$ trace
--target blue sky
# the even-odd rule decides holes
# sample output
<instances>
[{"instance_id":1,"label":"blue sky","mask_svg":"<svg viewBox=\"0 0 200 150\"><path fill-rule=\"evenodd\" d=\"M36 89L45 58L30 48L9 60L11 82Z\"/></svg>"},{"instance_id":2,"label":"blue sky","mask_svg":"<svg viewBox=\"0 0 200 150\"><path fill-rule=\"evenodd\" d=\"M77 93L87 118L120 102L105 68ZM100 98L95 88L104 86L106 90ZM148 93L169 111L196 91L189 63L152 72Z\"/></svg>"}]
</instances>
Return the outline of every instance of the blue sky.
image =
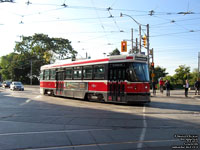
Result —
<instances>
[{"instance_id":1,"label":"blue sky","mask_svg":"<svg viewBox=\"0 0 200 150\"><path fill-rule=\"evenodd\" d=\"M78 57L85 57L86 52L93 58L97 58L104 57L104 53L108 54L116 48L120 49L121 40L131 40L131 28L134 28L134 39L138 37L138 26L130 17L120 17L120 13L129 15L143 25L150 24L150 48L154 48L154 54L155 66L159 65L162 67L167 68L167 72L173 75L176 68L180 65L190 66L192 70L197 67L197 57L200 50L199 46L200 34L200 0L50 0L46 1L42 0L15 0L15 3L0 3L0 55L2 56L12 52L15 45L15 41L20 41L20 35L29 36L35 33L42 33L47 34L51 37L61 37L69 39L72 43L73 48L79 52ZM146 28L144 25L142 34L146 33ZM128 41L128 49L131 49L131 43ZM153 15L149 15L150 11L154 11ZM181 12L188 12L187 14L179 13ZM144 48L141 51L146 52ZM64 3L67 7L62 6ZM26 4L30 1L29 5Z\"/></svg>"}]
</instances>

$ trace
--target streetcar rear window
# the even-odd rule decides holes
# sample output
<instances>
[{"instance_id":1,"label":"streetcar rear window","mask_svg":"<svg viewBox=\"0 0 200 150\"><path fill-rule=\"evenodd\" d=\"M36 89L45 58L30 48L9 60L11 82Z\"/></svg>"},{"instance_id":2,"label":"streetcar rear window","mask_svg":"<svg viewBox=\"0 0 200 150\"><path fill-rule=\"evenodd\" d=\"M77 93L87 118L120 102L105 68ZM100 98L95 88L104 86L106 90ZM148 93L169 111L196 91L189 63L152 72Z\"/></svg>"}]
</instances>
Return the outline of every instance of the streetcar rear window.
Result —
<instances>
[{"instance_id":1,"label":"streetcar rear window","mask_svg":"<svg viewBox=\"0 0 200 150\"><path fill-rule=\"evenodd\" d=\"M50 74L49 72L50 76L50 80L55 80L56 78L56 73L55 69L50 70Z\"/></svg>"},{"instance_id":2,"label":"streetcar rear window","mask_svg":"<svg viewBox=\"0 0 200 150\"><path fill-rule=\"evenodd\" d=\"M40 80L41 80L45 79L43 77L44 73L43 69L40 73Z\"/></svg>"},{"instance_id":3,"label":"streetcar rear window","mask_svg":"<svg viewBox=\"0 0 200 150\"><path fill-rule=\"evenodd\" d=\"M49 70L44 70L44 78L45 80L49 80Z\"/></svg>"}]
</instances>

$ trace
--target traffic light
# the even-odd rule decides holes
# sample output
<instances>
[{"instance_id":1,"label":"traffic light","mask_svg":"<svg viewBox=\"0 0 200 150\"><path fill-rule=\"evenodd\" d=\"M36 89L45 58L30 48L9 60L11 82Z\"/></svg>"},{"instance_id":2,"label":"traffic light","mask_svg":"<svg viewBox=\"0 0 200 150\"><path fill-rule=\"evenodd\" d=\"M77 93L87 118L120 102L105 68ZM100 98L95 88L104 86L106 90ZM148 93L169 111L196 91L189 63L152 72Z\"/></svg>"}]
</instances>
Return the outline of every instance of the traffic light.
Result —
<instances>
[{"instance_id":1,"label":"traffic light","mask_svg":"<svg viewBox=\"0 0 200 150\"><path fill-rule=\"evenodd\" d=\"M153 63L152 61L151 66L154 70L154 62Z\"/></svg>"},{"instance_id":2,"label":"traffic light","mask_svg":"<svg viewBox=\"0 0 200 150\"><path fill-rule=\"evenodd\" d=\"M121 41L121 52L127 52L127 41Z\"/></svg>"},{"instance_id":3,"label":"traffic light","mask_svg":"<svg viewBox=\"0 0 200 150\"><path fill-rule=\"evenodd\" d=\"M143 46L146 47L147 45L147 37L145 36L144 35L142 39L143 41Z\"/></svg>"}]
</instances>

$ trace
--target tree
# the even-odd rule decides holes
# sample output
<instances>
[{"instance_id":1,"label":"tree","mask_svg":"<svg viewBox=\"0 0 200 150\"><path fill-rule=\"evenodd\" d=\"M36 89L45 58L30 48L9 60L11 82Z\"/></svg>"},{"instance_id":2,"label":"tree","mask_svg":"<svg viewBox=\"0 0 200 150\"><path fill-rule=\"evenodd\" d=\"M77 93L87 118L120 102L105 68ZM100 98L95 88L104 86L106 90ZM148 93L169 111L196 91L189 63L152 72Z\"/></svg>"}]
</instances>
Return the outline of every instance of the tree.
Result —
<instances>
[{"instance_id":1,"label":"tree","mask_svg":"<svg viewBox=\"0 0 200 150\"><path fill-rule=\"evenodd\" d=\"M110 53L108 54L112 56L113 55L120 55L120 52L117 48Z\"/></svg>"},{"instance_id":2,"label":"tree","mask_svg":"<svg viewBox=\"0 0 200 150\"><path fill-rule=\"evenodd\" d=\"M158 66L154 68L154 73L155 75L154 80L157 81L158 81L160 77L164 77L169 73L166 72L166 68L163 68L159 66ZM150 70L150 75L152 72L152 67Z\"/></svg>"},{"instance_id":3,"label":"tree","mask_svg":"<svg viewBox=\"0 0 200 150\"><path fill-rule=\"evenodd\" d=\"M1 57L0 65L1 67L1 71L0 71L2 75L2 78L5 80L14 79L12 80L16 79L16 77L18 72L16 68L17 68L17 64L18 54L14 53L9 53L11 54Z\"/></svg>"},{"instance_id":4,"label":"tree","mask_svg":"<svg viewBox=\"0 0 200 150\"><path fill-rule=\"evenodd\" d=\"M198 78L199 78L198 75L198 69L196 67L190 75L191 76L189 84L192 85L194 85Z\"/></svg>"},{"instance_id":5,"label":"tree","mask_svg":"<svg viewBox=\"0 0 200 150\"><path fill-rule=\"evenodd\" d=\"M22 41L20 42L16 42L15 51L23 55L27 55L27 54L32 56L33 55L44 59L45 62L49 64L50 60L52 61L56 59L65 59L71 57L73 57L78 53L72 48L71 43L68 39L58 38L51 38L44 34L34 34L36 35L26 37L24 36L22 37Z\"/></svg>"},{"instance_id":6,"label":"tree","mask_svg":"<svg viewBox=\"0 0 200 150\"><path fill-rule=\"evenodd\" d=\"M2 69L0 71L4 80L6 79L10 79L20 81L29 84L30 82L30 78L33 77L32 82L33 80L33 84L37 84L39 83L39 79L40 67L43 65L48 64L56 59L64 59L76 56L77 52L73 49L69 40L60 38L51 38L47 36L49 35L39 34L34 34L36 35L26 37L24 36L22 37L22 41L18 42L16 42L15 49L14 48L15 53L12 53L6 56L3 56L1 59L0 65ZM32 67L32 77L30 73L31 71L31 65Z\"/></svg>"},{"instance_id":7,"label":"tree","mask_svg":"<svg viewBox=\"0 0 200 150\"><path fill-rule=\"evenodd\" d=\"M178 68L174 71L176 72L174 76L173 76L176 81L176 84L184 84L186 79L189 79L190 77L190 67L186 67L185 65L180 65L179 68Z\"/></svg>"}]
</instances>

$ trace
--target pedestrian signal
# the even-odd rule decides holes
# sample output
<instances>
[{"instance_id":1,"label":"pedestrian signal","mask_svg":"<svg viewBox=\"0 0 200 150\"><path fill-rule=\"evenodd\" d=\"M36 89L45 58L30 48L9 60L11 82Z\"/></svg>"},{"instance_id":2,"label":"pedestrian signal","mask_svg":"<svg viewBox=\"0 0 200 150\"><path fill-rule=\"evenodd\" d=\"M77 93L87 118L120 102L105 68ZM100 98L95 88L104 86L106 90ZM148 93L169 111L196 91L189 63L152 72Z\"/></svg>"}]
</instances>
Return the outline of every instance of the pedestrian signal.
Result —
<instances>
[{"instance_id":1,"label":"pedestrian signal","mask_svg":"<svg viewBox=\"0 0 200 150\"><path fill-rule=\"evenodd\" d=\"M121 41L121 52L127 52L127 41Z\"/></svg>"}]
</instances>

